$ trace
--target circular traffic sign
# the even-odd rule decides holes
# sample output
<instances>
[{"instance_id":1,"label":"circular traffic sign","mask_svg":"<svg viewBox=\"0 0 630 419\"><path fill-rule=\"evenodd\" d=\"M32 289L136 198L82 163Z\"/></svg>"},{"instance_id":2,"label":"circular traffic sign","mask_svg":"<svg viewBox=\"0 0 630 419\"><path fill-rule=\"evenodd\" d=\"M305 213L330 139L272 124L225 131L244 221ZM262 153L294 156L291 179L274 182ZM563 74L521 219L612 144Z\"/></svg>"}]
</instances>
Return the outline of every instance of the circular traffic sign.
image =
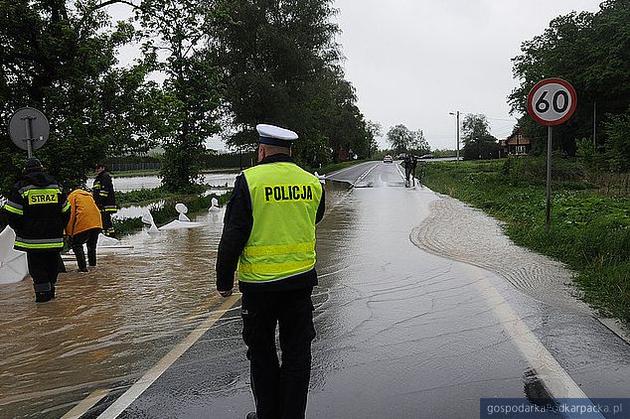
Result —
<instances>
[{"instance_id":1,"label":"circular traffic sign","mask_svg":"<svg viewBox=\"0 0 630 419\"><path fill-rule=\"evenodd\" d=\"M527 103L528 113L534 120L543 125L548 126L560 125L569 120L577 108L577 95L575 90L572 85L563 79L555 78L551 78L542 80L535 85L528 94Z\"/></svg>"},{"instance_id":2,"label":"circular traffic sign","mask_svg":"<svg viewBox=\"0 0 630 419\"><path fill-rule=\"evenodd\" d=\"M23 150L28 150L28 141L30 140L32 145L32 149L36 150L42 147L48 139L50 130L49 123L45 115L40 111L34 108L29 107L25 107L16 111L11 118L9 125L9 131L11 139L16 146Z\"/></svg>"}]
</instances>

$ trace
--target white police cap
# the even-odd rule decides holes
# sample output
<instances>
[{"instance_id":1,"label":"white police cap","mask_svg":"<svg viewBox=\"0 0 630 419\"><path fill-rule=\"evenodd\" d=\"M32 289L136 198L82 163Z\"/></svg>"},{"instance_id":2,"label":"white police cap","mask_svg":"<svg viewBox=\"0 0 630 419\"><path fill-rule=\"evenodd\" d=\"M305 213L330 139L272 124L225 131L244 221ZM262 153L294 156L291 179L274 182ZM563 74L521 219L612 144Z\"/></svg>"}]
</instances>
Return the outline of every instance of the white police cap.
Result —
<instances>
[{"instance_id":1,"label":"white police cap","mask_svg":"<svg viewBox=\"0 0 630 419\"><path fill-rule=\"evenodd\" d=\"M256 128L259 135L259 143L264 144L272 145L290 148L293 141L298 140L298 135L293 131L272 125L264 124L258 124Z\"/></svg>"}]
</instances>

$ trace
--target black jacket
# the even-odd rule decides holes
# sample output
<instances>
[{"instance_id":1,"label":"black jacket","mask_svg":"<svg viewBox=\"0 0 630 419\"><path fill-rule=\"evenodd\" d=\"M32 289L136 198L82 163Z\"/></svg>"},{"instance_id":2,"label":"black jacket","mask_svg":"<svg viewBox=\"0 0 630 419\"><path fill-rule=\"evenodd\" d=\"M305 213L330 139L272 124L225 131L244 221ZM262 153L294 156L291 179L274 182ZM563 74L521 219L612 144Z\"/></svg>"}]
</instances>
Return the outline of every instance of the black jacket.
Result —
<instances>
[{"instance_id":1,"label":"black jacket","mask_svg":"<svg viewBox=\"0 0 630 419\"><path fill-rule=\"evenodd\" d=\"M115 194L112 181L111 176L108 172L102 170L95 178L92 189L93 197L97 205L101 211L112 212L116 212L117 210Z\"/></svg>"},{"instance_id":2,"label":"black jacket","mask_svg":"<svg viewBox=\"0 0 630 419\"><path fill-rule=\"evenodd\" d=\"M216 268L217 274L217 290L224 291L232 289L234 285L234 275L236 271L239 258L248 240L253 227L252 204L246 177L242 174L237 177L232 195L227 207L224 220L224 226L218 252ZM258 284L239 282L239 287L242 292L273 291L281 291L307 288L317 285L317 275L315 269L308 272L278 281ZM270 164L278 162L294 162L289 155L277 154L264 159L258 164ZM325 210L325 195L322 195L316 217L316 223L322 220Z\"/></svg>"},{"instance_id":3,"label":"black jacket","mask_svg":"<svg viewBox=\"0 0 630 419\"><path fill-rule=\"evenodd\" d=\"M70 206L60 184L51 176L39 170L26 173L22 179L15 184L8 200L1 210L7 215L9 225L16 231L15 249L30 252L58 252L63 246L63 234L70 215Z\"/></svg>"}]
</instances>

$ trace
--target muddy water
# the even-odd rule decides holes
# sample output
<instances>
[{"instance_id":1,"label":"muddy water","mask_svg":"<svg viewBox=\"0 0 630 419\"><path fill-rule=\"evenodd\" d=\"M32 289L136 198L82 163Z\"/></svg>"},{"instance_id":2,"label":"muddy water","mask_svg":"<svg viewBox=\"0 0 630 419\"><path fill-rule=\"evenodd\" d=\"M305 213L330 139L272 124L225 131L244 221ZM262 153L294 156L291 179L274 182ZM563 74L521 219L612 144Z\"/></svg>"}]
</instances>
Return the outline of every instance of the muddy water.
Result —
<instances>
[{"instance_id":1,"label":"muddy water","mask_svg":"<svg viewBox=\"0 0 630 419\"><path fill-rule=\"evenodd\" d=\"M204 215L196 220L207 223L205 228L195 230L169 231L154 237L141 233L123 241L135 248L118 254L101 256L96 270L88 274L73 272L60 275L57 300L37 307L33 302L32 284L28 281L2 287L0 327L4 337L0 342L0 352L6 355L0 358L0 417L30 415L39 416L38 412L49 412L52 418L67 403L76 402L84 394L97 388L115 386L128 381L144 371L169 350L170 344L196 326L200 318L218 301L213 292L215 254L221 230L220 214ZM76 270L76 265L68 264L68 271Z\"/></svg>"},{"instance_id":2,"label":"muddy water","mask_svg":"<svg viewBox=\"0 0 630 419\"><path fill-rule=\"evenodd\" d=\"M214 292L216 252L221 233L223 212L203 214L192 220L205 223L204 229L167 231L154 237L142 232L123 240L124 245L134 247L114 254L100 254L97 269L87 274L77 273L75 263L67 263L69 273L60 275L58 286L58 297L51 303L34 305L31 280L0 287L0 354L0 417L60 417L94 390L124 388L141 376L205 318L219 301ZM346 193L346 186L327 186L327 205L332 208Z\"/></svg>"},{"instance_id":3,"label":"muddy water","mask_svg":"<svg viewBox=\"0 0 630 419\"><path fill-rule=\"evenodd\" d=\"M113 178L113 185L115 190L125 192L136 190L158 188L161 184L161 179L156 176L138 176L136 177L129 177ZM220 187L233 187L235 179L238 173L210 173L202 175L202 182L205 184ZM94 179L88 179L88 186L92 185Z\"/></svg>"}]
</instances>

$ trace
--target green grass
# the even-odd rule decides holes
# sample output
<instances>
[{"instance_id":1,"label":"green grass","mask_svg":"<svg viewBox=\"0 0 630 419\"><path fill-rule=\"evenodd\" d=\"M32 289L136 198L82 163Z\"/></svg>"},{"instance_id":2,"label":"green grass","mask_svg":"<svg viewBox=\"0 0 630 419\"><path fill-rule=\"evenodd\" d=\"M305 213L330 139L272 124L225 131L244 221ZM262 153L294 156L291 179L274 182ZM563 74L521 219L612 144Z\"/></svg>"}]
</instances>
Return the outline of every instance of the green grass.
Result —
<instances>
[{"instance_id":1,"label":"green grass","mask_svg":"<svg viewBox=\"0 0 630 419\"><path fill-rule=\"evenodd\" d=\"M134 206L143 206L162 200L172 200L180 198L188 198L197 196L207 190L207 187L202 185L197 185L191 194L174 193L166 191L161 187L150 189L144 189L127 192L116 192L116 202L121 207Z\"/></svg>"},{"instance_id":2,"label":"green grass","mask_svg":"<svg viewBox=\"0 0 630 419\"><path fill-rule=\"evenodd\" d=\"M424 182L432 190L449 195L483 210L490 215L504 222L506 234L516 243L566 263L576 272L575 281L584 292L585 300L599 310L603 315L618 317L630 323L630 201L625 197L604 196L597 188L575 174L575 168L560 167L553 185L552 227L549 232L545 232L545 187L539 176L535 176L526 170L531 161L510 162L501 161L462 162L447 162L435 163L427 166ZM570 161L558 164L571 165Z\"/></svg>"}]
</instances>

